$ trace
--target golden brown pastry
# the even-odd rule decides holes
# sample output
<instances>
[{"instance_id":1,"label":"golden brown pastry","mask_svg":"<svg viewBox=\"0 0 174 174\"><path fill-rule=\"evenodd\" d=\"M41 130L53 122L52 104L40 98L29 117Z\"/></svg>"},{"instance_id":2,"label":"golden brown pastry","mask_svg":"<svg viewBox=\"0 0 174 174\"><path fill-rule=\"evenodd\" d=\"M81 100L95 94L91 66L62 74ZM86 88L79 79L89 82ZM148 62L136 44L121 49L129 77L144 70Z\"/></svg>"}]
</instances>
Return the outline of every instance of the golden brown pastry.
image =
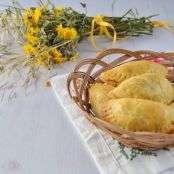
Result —
<instances>
[{"instance_id":1,"label":"golden brown pastry","mask_svg":"<svg viewBox=\"0 0 174 174\"><path fill-rule=\"evenodd\" d=\"M102 111L103 109L103 119L110 123L128 131L139 131L152 132L171 133L173 132L174 116L174 108L164 104L148 100L131 98L123 98L121 99L117 99L107 100L109 101L104 104Z\"/></svg>"},{"instance_id":2,"label":"golden brown pastry","mask_svg":"<svg viewBox=\"0 0 174 174\"><path fill-rule=\"evenodd\" d=\"M169 106L173 107L174 109L174 102L172 102Z\"/></svg>"},{"instance_id":3,"label":"golden brown pastry","mask_svg":"<svg viewBox=\"0 0 174 174\"><path fill-rule=\"evenodd\" d=\"M166 75L167 73L167 68L164 66L157 63L152 62L147 60L143 60L139 61L134 61L123 64L112 69L101 73L100 78L102 81L112 85L117 86L117 84L122 82L127 79L134 76L140 75L146 73L159 73L163 75Z\"/></svg>"},{"instance_id":4,"label":"golden brown pastry","mask_svg":"<svg viewBox=\"0 0 174 174\"><path fill-rule=\"evenodd\" d=\"M119 85L115 88L108 94L109 98L115 99L118 98L138 98L147 99L167 104L171 103L174 97L174 92L173 87L169 81L162 75L157 73L147 73L141 75L130 78L126 80Z\"/></svg>"},{"instance_id":5,"label":"golden brown pastry","mask_svg":"<svg viewBox=\"0 0 174 174\"><path fill-rule=\"evenodd\" d=\"M114 90L114 87L110 85L101 83L96 83L92 85L89 89L89 98L91 106L93 111L96 115L97 117L101 117L101 108L104 101L105 103L108 99L108 94L113 88Z\"/></svg>"}]
</instances>

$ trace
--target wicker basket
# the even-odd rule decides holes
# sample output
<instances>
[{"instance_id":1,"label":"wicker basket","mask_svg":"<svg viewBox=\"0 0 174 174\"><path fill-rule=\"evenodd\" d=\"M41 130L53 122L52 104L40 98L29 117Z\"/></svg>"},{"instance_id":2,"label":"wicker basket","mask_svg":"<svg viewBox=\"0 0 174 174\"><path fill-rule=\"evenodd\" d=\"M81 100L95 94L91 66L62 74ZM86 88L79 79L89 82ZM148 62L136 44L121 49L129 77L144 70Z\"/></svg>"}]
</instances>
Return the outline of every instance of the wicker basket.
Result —
<instances>
[{"instance_id":1,"label":"wicker basket","mask_svg":"<svg viewBox=\"0 0 174 174\"><path fill-rule=\"evenodd\" d=\"M101 72L107 70L124 63L128 61L140 60L144 59L149 60L156 58L162 57L165 61L164 65L170 67L174 67L174 53L160 53L149 51L131 51L120 49L110 49L101 53L94 59L86 59L79 62L75 67L73 72L69 76L67 80L67 89L69 94L72 99L84 113L88 120L96 126L105 132L109 134L120 142L130 147L132 147L149 150L155 150L169 146L174 146L174 134L151 133L149 132L134 132L126 131L115 126L111 125L111 124L96 117L95 116L91 109L88 96L88 89L90 86L92 84L100 81L99 76ZM115 59L108 63L108 59L106 63L105 58L112 54L114 53ZM171 72L166 76L172 83L174 76Z\"/></svg>"}]
</instances>

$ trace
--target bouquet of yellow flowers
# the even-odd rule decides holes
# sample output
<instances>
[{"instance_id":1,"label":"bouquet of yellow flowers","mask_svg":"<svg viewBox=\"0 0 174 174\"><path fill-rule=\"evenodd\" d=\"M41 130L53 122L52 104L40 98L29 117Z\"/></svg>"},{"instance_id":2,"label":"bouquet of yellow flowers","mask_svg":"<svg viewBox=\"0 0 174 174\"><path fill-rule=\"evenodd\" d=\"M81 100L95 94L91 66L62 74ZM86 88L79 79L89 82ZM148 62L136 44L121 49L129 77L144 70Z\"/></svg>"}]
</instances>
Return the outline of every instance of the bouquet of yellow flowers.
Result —
<instances>
[{"instance_id":1,"label":"bouquet of yellow flowers","mask_svg":"<svg viewBox=\"0 0 174 174\"><path fill-rule=\"evenodd\" d=\"M31 7L28 9L24 9L17 1L13 0L13 6L9 6L5 11L0 13L0 31L3 38L1 41L0 48L0 56L9 55L13 52L9 49L13 42L20 44L23 48L24 54L17 55L16 57L9 58L6 56L0 61L0 69L5 72L7 69L11 69L25 67L29 67L28 76L36 77L36 73L41 66L51 69L57 64L67 61L71 61L77 58L79 54L77 50L77 44L88 37L90 38L93 47L98 49L94 40L94 35L103 35L113 40L113 44L115 44L116 40L123 39L127 39L132 36L138 36L144 34L150 35L155 27L161 25L161 23L150 21L152 16L137 18L131 9L127 13L120 17L99 15L95 17L90 17L85 13L80 13L74 10L70 7L56 7L49 1L46 5L39 0L38 7ZM2 41L8 39L7 35L12 37L12 42L5 44ZM81 3L82 7L86 8L85 4Z\"/></svg>"},{"instance_id":2,"label":"bouquet of yellow flowers","mask_svg":"<svg viewBox=\"0 0 174 174\"><path fill-rule=\"evenodd\" d=\"M77 43L81 41L90 35L90 32L94 33L95 29L95 34L100 33L100 35L105 34L111 38L114 33L116 27L117 34L120 38L124 38L130 36L136 36L142 34L150 34L153 30L153 23L148 19L150 18L133 19L125 17L125 16L120 18L116 17L105 17L102 15L97 16L94 20L90 17L86 16L86 14L81 14L77 12L70 8L57 7L53 6L48 10L48 5L42 4L39 8L31 8L24 11L23 20L27 30L26 35L27 42L24 46L24 52L32 57L34 56L35 61L44 66L48 67L54 64L59 63L66 61L73 60L80 54L76 51ZM105 22L105 25L100 25L94 29L94 24L93 25L93 31L91 31L91 23L95 22L98 23ZM105 28L108 27L109 29ZM108 30L111 29L111 31Z\"/></svg>"}]
</instances>

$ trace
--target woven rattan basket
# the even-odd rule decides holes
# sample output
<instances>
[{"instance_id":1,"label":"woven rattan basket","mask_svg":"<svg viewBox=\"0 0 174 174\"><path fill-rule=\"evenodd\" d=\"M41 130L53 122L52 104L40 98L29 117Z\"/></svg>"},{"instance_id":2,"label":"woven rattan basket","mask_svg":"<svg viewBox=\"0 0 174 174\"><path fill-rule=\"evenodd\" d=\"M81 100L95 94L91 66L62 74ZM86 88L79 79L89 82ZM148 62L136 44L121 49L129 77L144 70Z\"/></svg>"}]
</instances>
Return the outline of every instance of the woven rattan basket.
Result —
<instances>
[{"instance_id":1,"label":"woven rattan basket","mask_svg":"<svg viewBox=\"0 0 174 174\"><path fill-rule=\"evenodd\" d=\"M124 63L128 61L140 60L144 59L149 60L156 58L162 58L166 61L163 64L168 67L174 67L174 53L163 53L165 52L160 53L149 51L131 51L120 49L110 49L105 51L104 51L98 55L95 59L86 59L79 62L75 67L73 72L69 76L67 80L67 89L69 94L72 99L84 113L88 120L97 127L109 134L120 142L130 147L132 147L149 150L155 150L169 146L174 146L174 134L151 133L149 132L134 132L126 131L110 124L96 117L95 116L91 109L88 96L88 89L90 86L92 84L100 81L99 76L101 72L107 70ZM170 73L166 76L172 83L174 78L174 74ZM113 59L110 61L108 60Z\"/></svg>"}]
</instances>

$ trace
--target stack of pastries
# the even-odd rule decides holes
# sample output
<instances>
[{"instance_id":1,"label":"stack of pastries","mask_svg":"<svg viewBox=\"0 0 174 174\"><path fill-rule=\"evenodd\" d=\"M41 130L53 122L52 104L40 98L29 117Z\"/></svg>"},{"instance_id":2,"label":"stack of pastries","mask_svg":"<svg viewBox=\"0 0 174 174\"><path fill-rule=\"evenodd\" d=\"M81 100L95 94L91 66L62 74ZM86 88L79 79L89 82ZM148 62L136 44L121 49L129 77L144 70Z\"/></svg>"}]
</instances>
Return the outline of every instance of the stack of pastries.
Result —
<instances>
[{"instance_id":1,"label":"stack of pastries","mask_svg":"<svg viewBox=\"0 0 174 174\"><path fill-rule=\"evenodd\" d=\"M174 98L174 90L172 85L166 77L167 73L167 68L163 65L146 60L142 60L138 61L134 61L123 64L112 69L106 71L100 74L101 83L96 83L90 86L89 91L89 98L92 110L96 116L116 126L128 131L141 132L139 131L147 132L170 133L174 133L174 105L172 102Z\"/></svg>"}]
</instances>

